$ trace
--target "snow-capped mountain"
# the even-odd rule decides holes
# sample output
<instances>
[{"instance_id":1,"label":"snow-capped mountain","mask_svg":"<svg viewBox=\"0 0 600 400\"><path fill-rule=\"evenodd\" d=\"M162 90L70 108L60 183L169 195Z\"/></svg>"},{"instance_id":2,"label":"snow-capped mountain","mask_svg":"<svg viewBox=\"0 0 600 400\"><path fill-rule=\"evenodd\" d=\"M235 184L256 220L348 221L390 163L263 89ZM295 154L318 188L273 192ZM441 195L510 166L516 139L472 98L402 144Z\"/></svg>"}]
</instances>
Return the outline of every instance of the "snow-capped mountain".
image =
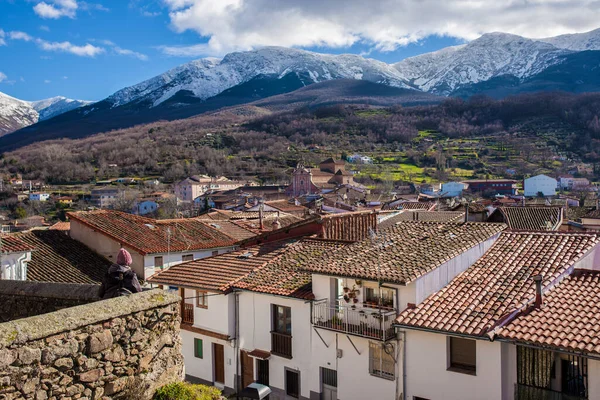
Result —
<instances>
[{"instance_id":1,"label":"snow-capped mountain","mask_svg":"<svg viewBox=\"0 0 600 400\"><path fill-rule=\"evenodd\" d=\"M600 50L600 28L589 32L576 34L567 34L549 38L539 39L539 41L545 42L553 45L558 48L576 51L596 50Z\"/></svg>"},{"instance_id":2,"label":"snow-capped mountain","mask_svg":"<svg viewBox=\"0 0 600 400\"><path fill-rule=\"evenodd\" d=\"M486 81L497 76L511 75L521 79L538 73L550 66L560 62L560 56L567 54L568 50L559 49L551 44L504 33L489 33L465 45L446 48L439 51L409 58L395 64L394 67L413 85L421 90L438 94L447 95L464 85Z\"/></svg>"},{"instance_id":3,"label":"snow-capped mountain","mask_svg":"<svg viewBox=\"0 0 600 400\"><path fill-rule=\"evenodd\" d=\"M159 105L180 91L189 91L196 97L202 100L215 96L228 89L261 76L271 76L276 79L291 74L304 75L309 84L334 79L360 79L400 88L410 88L398 71L388 64L376 60L364 58L358 55L332 55L279 47L266 47L258 50L230 53L220 60L212 58L193 61L175 68L165 73L133 86L120 90L105 100L115 107L132 102L147 102L150 107Z\"/></svg>"},{"instance_id":4,"label":"snow-capped mountain","mask_svg":"<svg viewBox=\"0 0 600 400\"><path fill-rule=\"evenodd\" d=\"M6 134L38 122L91 103L88 101L74 100L59 96L43 100L30 102L17 99L0 92L0 135Z\"/></svg>"},{"instance_id":5,"label":"snow-capped mountain","mask_svg":"<svg viewBox=\"0 0 600 400\"><path fill-rule=\"evenodd\" d=\"M29 102L33 109L38 112L40 121L45 120L80 107L93 103L92 101L77 100L71 99L61 96L54 97L42 100Z\"/></svg>"},{"instance_id":6,"label":"snow-capped mountain","mask_svg":"<svg viewBox=\"0 0 600 400\"><path fill-rule=\"evenodd\" d=\"M29 103L12 97L0 92L0 135L5 134L35 123L38 121L38 112L33 109Z\"/></svg>"}]
</instances>

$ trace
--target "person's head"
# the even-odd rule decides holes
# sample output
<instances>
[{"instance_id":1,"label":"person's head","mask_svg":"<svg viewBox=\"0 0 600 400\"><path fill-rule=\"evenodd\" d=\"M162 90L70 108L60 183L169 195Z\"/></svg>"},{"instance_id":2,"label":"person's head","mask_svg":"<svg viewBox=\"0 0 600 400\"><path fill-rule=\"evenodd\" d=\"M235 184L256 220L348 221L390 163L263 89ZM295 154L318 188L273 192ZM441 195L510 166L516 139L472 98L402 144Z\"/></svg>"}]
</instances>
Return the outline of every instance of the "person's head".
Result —
<instances>
[{"instance_id":1,"label":"person's head","mask_svg":"<svg viewBox=\"0 0 600 400\"><path fill-rule=\"evenodd\" d=\"M133 262L131 254L125 249L121 248L117 256L117 264L124 266L130 266Z\"/></svg>"}]
</instances>

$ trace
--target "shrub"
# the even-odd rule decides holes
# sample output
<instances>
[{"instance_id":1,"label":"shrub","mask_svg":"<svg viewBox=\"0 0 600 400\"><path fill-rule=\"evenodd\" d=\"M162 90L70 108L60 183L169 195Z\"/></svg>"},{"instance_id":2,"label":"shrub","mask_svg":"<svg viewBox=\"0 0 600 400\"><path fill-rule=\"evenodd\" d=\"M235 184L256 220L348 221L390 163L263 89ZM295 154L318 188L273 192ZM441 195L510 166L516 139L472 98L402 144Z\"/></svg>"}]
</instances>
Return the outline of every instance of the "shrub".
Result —
<instances>
[{"instance_id":1,"label":"shrub","mask_svg":"<svg viewBox=\"0 0 600 400\"><path fill-rule=\"evenodd\" d=\"M166 385L158 389L154 397L154 400L218 400L222 398L220 390L214 387L197 384L191 384L183 382L178 382Z\"/></svg>"}]
</instances>

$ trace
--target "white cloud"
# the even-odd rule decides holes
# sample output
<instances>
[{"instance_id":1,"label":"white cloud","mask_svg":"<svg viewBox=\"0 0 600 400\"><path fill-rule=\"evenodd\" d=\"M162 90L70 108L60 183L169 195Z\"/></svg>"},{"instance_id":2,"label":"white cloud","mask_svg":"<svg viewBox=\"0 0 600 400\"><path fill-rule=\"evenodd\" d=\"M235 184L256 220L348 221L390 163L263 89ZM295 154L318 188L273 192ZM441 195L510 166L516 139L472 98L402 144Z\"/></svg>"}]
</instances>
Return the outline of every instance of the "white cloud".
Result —
<instances>
[{"instance_id":1,"label":"white cloud","mask_svg":"<svg viewBox=\"0 0 600 400\"><path fill-rule=\"evenodd\" d=\"M49 27L45 25L42 25L38 28L41 30L48 32L50 31L50 28Z\"/></svg>"},{"instance_id":2,"label":"white cloud","mask_svg":"<svg viewBox=\"0 0 600 400\"><path fill-rule=\"evenodd\" d=\"M172 27L177 32L192 30L208 40L205 45L186 47L162 46L162 50L169 55L220 55L233 50L245 50L261 46L274 45L302 47L347 47L357 43L365 43L378 50L390 51L431 35L448 36L470 41L487 32L499 31L512 33L535 38L553 36L565 33L588 31L598 27L598 0L454 0L380 0L374 1L346 0L342 3L336 0L162 0L168 8Z\"/></svg>"},{"instance_id":3,"label":"white cloud","mask_svg":"<svg viewBox=\"0 0 600 400\"><path fill-rule=\"evenodd\" d=\"M2 72L0 72L0 82L2 82L6 80L8 78L7 75Z\"/></svg>"},{"instance_id":4,"label":"white cloud","mask_svg":"<svg viewBox=\"0 0 600 400\"><path fill-rule=\"evenodd\" d=\"M2 46L6 45L6 43L4 39L5 35L5 33L1 28L0 31L0 46Z\"/></svg>"},{"instance_id":5,"label":"white cloud","mask_svg":"<svg viewBox=\"0 0 600 400\"><path fill-rule=\"evenodd\" d=\"M40 39L36 39L36 42L41 49L47 51L58 51L65 52L80 56L94 57L97 55L105 52L105 48L94 46L88 43L82 46L75 45L67 41L63 42L50 42Z\"/></svg>"},{"instance_id":6,"label":"white cloud","mask_svg":"<svg viewBox=\"0 0 600 400\"><path fill-rule=\"evenodd\" d=\"M31 41L35 39L26 33L21 31L12 31L8 33L8 37L11 39L16 40Z\"/></svg>"},{"instance_id":7,"label":"white cloud","mask_svg":"<svg viewBox=\"0 0 600 400\"><path fill-rule=\"evenodd\" d=\"M63 80L67 80L68 78L68 76L63 76L62 78Z\"/></svg>"},{"instance_id":8,"label":"white cloud","mask_svg":"<svg viewBox=\"0 0 600 400\"><path fill-rule=\"evenodd\" d=\"M117 46L114 46L114 51L119 55L129 56L134 57L140 59L138 60L146 61L148 60L148 56L144 54L127 49L124 49Z\"/></svg>"},{"instance_id":9,"label":"white cloud","mask_svg":"<svg viewBox=\"0 0 600 400\"><path fill-rule=\"evenodd\" d=\"M62 17L75 18L78 5L75 0L55 0L51 3L47 3L43 1L35 5L33 9L36 14L42 18L51 19L58 19Z\"/></svg>"},{"instance_id":10,"label":"white cloud","mask_svg":"<svg viewBox=\"0 0 600 400\"><path fill-rule=\"evenodd\" d=\"M47 84L51 83L51 80L46 79L45 81L44 79L44 83Z\"/></svg>"}]
</instances>

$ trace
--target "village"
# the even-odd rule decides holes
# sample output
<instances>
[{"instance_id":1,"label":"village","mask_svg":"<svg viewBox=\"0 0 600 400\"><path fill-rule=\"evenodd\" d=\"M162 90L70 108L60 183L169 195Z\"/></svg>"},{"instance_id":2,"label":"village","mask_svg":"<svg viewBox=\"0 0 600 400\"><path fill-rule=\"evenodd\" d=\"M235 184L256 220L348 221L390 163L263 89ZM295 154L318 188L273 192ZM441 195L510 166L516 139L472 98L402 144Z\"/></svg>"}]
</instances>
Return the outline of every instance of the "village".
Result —
<instances>
[{"instance_id":1,"label":"village","mask_svg":"<svg viewBox=\"0 0 600 400\"><path fill-rule=\"evenodd\" d=\"M87 200L51 193L43 183L9 181L18 202L37 204L54 202L65 218L52 224L40 215L2 223L1 254L2 341L0 351L0 397L7 399L82 399L145 398L160 385L183 381L215 388L218 398L323 399L600 399L600 263L600 211L596 187L583 177L537 175L520 182L508 179L481 179L397 187L384 194L355 181L347 162L331 157L312 167L299 162L286 185L263 185L221 177L191 176L168 188L159 181L147 182L138 197L127 197L130 182L105 182L92 189ZM98 288L122 248L132 256L130 264L144 291L106 301L98 299ZM98 313L92 311L99 300L104 304ZM131 394L136 387L146 394Z\"/></svg>"}]
</instances>

